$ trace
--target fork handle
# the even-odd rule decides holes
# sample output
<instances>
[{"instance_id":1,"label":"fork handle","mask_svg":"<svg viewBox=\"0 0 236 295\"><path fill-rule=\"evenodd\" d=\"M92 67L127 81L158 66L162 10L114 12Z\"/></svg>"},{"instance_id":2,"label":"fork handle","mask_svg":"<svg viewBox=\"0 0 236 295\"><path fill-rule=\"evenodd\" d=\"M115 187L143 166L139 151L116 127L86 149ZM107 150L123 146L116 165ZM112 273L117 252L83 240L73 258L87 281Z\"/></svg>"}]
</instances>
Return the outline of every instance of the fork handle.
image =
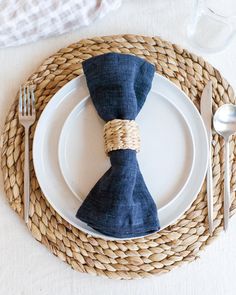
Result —
<instances>
[{"instance_id":1,"label":"fork handle","mask_svg":"<svg viewBox=\"0 0 236 295\"><path fill-rule=\"evenodd\" d=\"M26 224L28 223L29 217L29 210L30 192L29 179L30 179L29 160L29 129L27 126L25 129L25 150L24 169L24 219Z\"/></svg>"}]
</instances>

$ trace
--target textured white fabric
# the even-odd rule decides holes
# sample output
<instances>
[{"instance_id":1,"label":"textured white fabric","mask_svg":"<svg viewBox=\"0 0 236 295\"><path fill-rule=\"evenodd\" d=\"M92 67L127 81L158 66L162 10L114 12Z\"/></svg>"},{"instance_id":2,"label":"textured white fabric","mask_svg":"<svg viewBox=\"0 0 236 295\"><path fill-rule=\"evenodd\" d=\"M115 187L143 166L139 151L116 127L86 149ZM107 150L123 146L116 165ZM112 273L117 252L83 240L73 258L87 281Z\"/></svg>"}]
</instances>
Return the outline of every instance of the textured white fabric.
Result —
<instances>
[{"instance_id":1,"label":"textured white fabric","mask_svg":"<svg viewBox=\"0 0 236 295\"><path fill-rule=\"evenodd\" d=\"M50 0L0 0L0 47L15 46L35 41L41 38L62 34L89 24L94 20L102 17L111 10L118 8L122 0Z\"/></svg>"},{"instance_id":2,"label":"textured white fabric","mask_svg":"<svg viewBox=\"0 0 236 295\"><path fill-rule=\"evenodd\" d=\"M3 176L0 170L0 295L206 295L236 295L236 215L231 218L227 234L221 233L219 237L201 253L201 258L192 263L180 267L167 274L141 280L127 281L111 280L86 274L79 273L73 270L34 239L23 222L13 210L9 207L3 187ZM201 55L218 69L236 90L236 80L235 76L236 62L236 37L225 51L215 54L205 54L190 47L185 34L186 21L190 15L192 0L123 0L120 9L110 13L101 20L86 27L82 30L56 37L45 41L41 41L17 48L5 48L0 50L0 136L3 129L6 115L21 84L38 68L47 57L62 48L83 38L115 34L142 34L151 36L158 35L175 43L187 48L197 54ZM167 136L167 140L171 140L171 134ZM161 52L158 57L162 57Z\"/></svg>"}]
</instances>

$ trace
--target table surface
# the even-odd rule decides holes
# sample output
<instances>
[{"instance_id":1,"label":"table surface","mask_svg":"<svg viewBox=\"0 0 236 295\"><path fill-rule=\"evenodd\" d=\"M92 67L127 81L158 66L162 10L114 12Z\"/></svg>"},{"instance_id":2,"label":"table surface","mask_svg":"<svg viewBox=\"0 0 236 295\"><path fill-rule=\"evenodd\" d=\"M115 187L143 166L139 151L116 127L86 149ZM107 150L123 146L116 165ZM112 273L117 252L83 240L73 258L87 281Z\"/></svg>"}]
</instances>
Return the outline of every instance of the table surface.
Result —
<instances>
[{"instance_id":1,"label":"table surface","mask_svg":"<svg viewBox=\"0 0 236 295\"><path fill-rule=\"evenodd\" d=\"M67 264L63 263L33 238L22 221L8 206L3 189L2 176L0 182L0 214L1 218L0 227L0 294L34 295L43 294L69 294L73 295L106 294L169 294L191 295L206 294L222 295L235 294L236 286L235 274L236 270L236 217L231 218L228 233L222 233L218 239L201 253L201 258L195 262L183 266L165 275L136 281L116 281L79 273L71 269ZM155 0L128 0L124 0L120 9L111 13L104 18L87 27L65 35L44 40L17 48L0 49L0 133L2 131L6 114L15 96L20 84L24 82L31 73L37 69L44 59L61 48L81 39L94 36L130 33L133 34L156 35L189 49L193 52L200 54L220 71L236 90L235 69L236 65L236 40L234 40L226 50L218 54L208 55L199 52L188 44L185 34L186 21L191 11L191 0Z\"/></svg>"}]
</instances>

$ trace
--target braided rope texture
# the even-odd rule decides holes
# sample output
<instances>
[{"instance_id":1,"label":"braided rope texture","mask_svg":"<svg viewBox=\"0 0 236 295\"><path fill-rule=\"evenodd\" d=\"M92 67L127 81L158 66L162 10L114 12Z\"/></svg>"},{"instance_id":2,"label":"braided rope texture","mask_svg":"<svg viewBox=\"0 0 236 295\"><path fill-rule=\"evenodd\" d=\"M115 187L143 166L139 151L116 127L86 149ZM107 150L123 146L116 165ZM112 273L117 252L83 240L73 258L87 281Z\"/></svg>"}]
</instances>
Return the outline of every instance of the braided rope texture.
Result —
<instances>
[{"instance_id":1,"label":"braided rope texture","mask_svg":"<svg viewBox=\"0 0 236 295\"><path fill-rule=\"evenodd\" d=\"M213 132L213 151L212 156L214 184L214 222L215 228L213 236L209 236L207 222L206 184L204 184L201 191L192 205L181 217L177 222L160 232L144 238L124 241L109 241L89 236L66 222L50 205L43 194L36 179L31 156L31 186L30 219L28 227L34 238L44 245L53 253L76 270L87 273L117 279L135 279L168 272L186 262L194 261L199 255L199 251L203 249L219 235L223 228L223 141ZM213 105L214 111L221 105L225 103L235 103L233 89L215 68L201 58L176 45L165 41L157 37L148 37L137 35L116 35L82 40L58 51L57 53L46 59L42 65L30 76L26 82L35 85L37 120L54 94L65 84L82 73L81 63L90 57L109 52L116 52L136 55L147 60L155 65L158 73L166 77L186 93L198 108L202 91L208 80L212 80L213 88ZM23 162L24 156L23 129L18 122L17 109L17 96L6 118L5 127L2 137L1 162L3 173L6 196L12 209L22 217L23 213L22 197L23 193ZM236 175L235 154L236 150L235 139L230 142L230 152L232 169L231 188L235 190ZM236 202L235 194L233 191L232 196L231 215L235 214ZM30 137L31 147L35 129L36 122L31 129Z\"/></svg>"},{"instance_id":2,"label":"braided rope texture","mask_svg":"<svg viewBox=\"0 0 236 295\"><path fill-rule=\"evenodd\" d=\"M140 150L140 136L138 124L133 120L129 120L113 119L115 120L108 121L104 126L104 134L105 152L108 153L111 151L122 149L129 149L136 150L138 153Z\"/></svg>"}]
</instances>

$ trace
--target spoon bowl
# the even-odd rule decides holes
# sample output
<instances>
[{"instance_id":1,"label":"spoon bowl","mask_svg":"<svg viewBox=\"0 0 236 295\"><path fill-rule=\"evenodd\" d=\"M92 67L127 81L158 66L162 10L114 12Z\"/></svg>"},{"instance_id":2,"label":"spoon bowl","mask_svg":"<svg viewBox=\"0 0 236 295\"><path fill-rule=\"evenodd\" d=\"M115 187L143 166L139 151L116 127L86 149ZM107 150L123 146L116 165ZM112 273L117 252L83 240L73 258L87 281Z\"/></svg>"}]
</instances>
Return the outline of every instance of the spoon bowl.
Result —
<instances>
[{"instance_id":1,"label":"spoon bowl","mask_svg":"<svg viewBox=\"0 0 236 295\"><path fill-rule=\"evenodd\" d=\"M213 122L216 132L226 139L227 138L228 138L236 132L236 105L226 104L222 106L216 111L216 112L214 116Z\"/></svg>"},{"instance_id":2,"label":"spoon bowl","mask_svg":"<svg viewBox=\"0 0 236 295\"><path fill-rule=\"evenodd\" d=\"M224 149L224 155L225 159L224 168L224 230L226 231L228 227L229 216L230 206L230 177L229 173L230 169L229 156L229 140L230 136L236 133L236 106L231 104L226 104L222 106L216 111L216 112L213 119L213 124L215 129L217 133L223 137L225 142Z\"/></svg>"}]
</instances>

